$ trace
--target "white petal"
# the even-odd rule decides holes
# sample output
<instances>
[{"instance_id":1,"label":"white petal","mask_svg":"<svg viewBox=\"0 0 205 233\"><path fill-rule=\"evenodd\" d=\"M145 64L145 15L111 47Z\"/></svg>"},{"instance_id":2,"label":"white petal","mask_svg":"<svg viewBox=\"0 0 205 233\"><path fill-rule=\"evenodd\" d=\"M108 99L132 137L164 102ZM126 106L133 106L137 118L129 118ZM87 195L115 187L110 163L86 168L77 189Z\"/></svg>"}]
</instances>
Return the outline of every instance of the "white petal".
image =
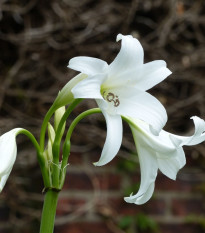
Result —
<instances>
[{"instance_id":1,"label":"white petal","mask_svg":"<svg viewBox=\"0 0 205 233\"><path fill-rule=\"evenodd\" d=\"M196 116L195 116L190 119L193 119L195 127L195 132L193 136L190 136L188 141L183 142L183 145L188 145L190 146L198 144L205 140L205 121Z\"/></svg>"},{"instance_id":2,"label":"white petal","mask_svg":"<svg viewBox=\"0 0 205 233\"><path fill-rule=\"evenodd\" d=\"M179 170L185 165L186 161L185 155L183 150L182 147L180 147L174 152L170 158L168 157L163 157L163 159L161 155L159 159L158 157L158 164L159 168L163 174L170 178L171 179L175 180L176 178L176 176Z\"/></svg>"},{"instance_id":3,"label":"white petal","mask_svg":"<svg viewBox=\"0 0 205 233\"><path fill-rule=\"evenodd\" d=\"M17 149L16 140L16 136L19 131L23 129L20 128L16 128L4 134L0 137L0 176L2 176L8 173L11 169L16 159Z\"/></svg>"},{"instance_id":4,"label":"white petal","mask_svg":"<svg viewBox=\"0 0 205 233\"><path fill-rule=\"evenodd\" d=\"M115 157L119 150L122 142L122 120L120 116L116 115L110 115L103 111L104 116L105 116L107 127L107 135L105 143L100 159L97 163L95 163L96 166L100 166L104 165L108 163ZM99 105L99 100L98 103Z\"/></svg>"},{"instance_id":5,"label":"white petal","mask_svg":"<svg viewBox=\"0 0 205 233\"><path fill-rule=\"evenodd\" d=\"M10 174L12 169L9 170L11 171L9 171L4 175L1 177L0 178L0 193L2 191L5 185Z\"/></svg>"},{"instance_id":6,"label":"white petal","mask_svg":"<svg viewBox=\"0 0 205 233\"><path fill-rule=\"evenodd\" d=\"M195 127L195 131L193 135L191 136L186 137L182 136L174 135L175 134L170 134L171 139L174 141L177 141L175 140L181 141L180 146L186 145L189 146L195 145L200 143L204 141L205 141L205 121L202 119L196 116L195 116L190 119L193 119Z\"/></svg>"},{"instance_id":7,"label":"white petal","mask_svg":"<svg viewBox=\"0 0 205 233\"><path fill-rule=\"evenodd\" d=\"M117 112L121 115L139 119L144 121L151 125L155 130L157 135L158 134L165 124L167 120L167 114L165 109L161 103L154 97L148 93L142 91L135 88L127 87L123 88L117 88L119 89L113 91L119 98L120 104L117 108Z\"/></svg>"},{"instance_id":8,"label":"white petal","mask_svg":"<svg viewBox=\"0 0 205 233\"><path fill-rule=\"evenodd\" d=\"M70 60L68 66L70 68L74 70L79 71L82 73L89 75L95 75L101 73L105 73L107 68L108 68L108 64L105 61L95 58L83 56L78 56L80 57L75 57Z\"/></svg>"},{"instance_id":9,"label":"white petal","mask_svg":"<svg viewBox=\"0 0 205 233\"><path fill-rule=\"evenodd\" d=\"M125 197L124 200L128 203L133 203L139 205L146 203L152 196L154 191L155 185L154 181L153 183L150 184L147 190L142 196L138 196L137 194L133 196L132 195L129 197Z\"/></svg>"},{"instance_id":10,"label":"white petal","mask_svg":"<svg viewBox=\"0 0 205 233\"><path fill-rule=\"evenodd\" d=\"M104 79L105 79L105 75L97 75L93 76L90 76L80 82L73 87L71 91L73 94L75 99L76 98L90 98L99 99L103 99L103 98L100 91L101 91L101 85Z\"/></svg>"},{"instance_id":11,"label":"white petal","mask_svg":"<svg viewBox=\"0 0 205 233\"><path fill-rule=\"evenodd\" d=\"M154 151L142 146L133 132L133 134L135 141L138 153L140 165L141 175L141 179L140 188L137 194L136 194L132 196L124 198L126 202L138 204L138 205L143 204L148 201L151 197L153 193L154 189L154 185L157 174L158 168L156 156Z\"/></svg>"},{"instance_id":12,"label":"white petal","mask_svg":"<svg viewBox=\"0 0 205 233\"><path fill-rule=\"evenodd\" d=\"M166 62L161 60L157 60L142 65L140 66L135 67L132 69L121 70L121 72L116 76L112 76L112 78L108 79L105 83L106 86L114 86L129 85L145 91L151 88L162 81L169 75L172 73L167 67L166 69Z\"/></svg>"},{"instance_id":13,"label":"white petal","mask_svg":"<svg viewBox=\"0 0 205 233\"><path fill-rule=\"evenodd\" d=\"M139 120L131 118L124 118L125 120L127 119L130 126L135 136L142 146L147 147L151 148L154 151L159 152L162 157L163 158L168 156L170 157L176 151L176 147L173 143L169 136L170 136L170 134L163 130L161 130L159 135L157 136L152 134L152 133L150 130L149 126L146 122Z\"/></svg>"},{"instance_id":14,"label":"white petal","mask_svg":"<svg viewBox=\"0 0 205 233\"><path fill-rule=\"evenodd\" d=\"M116 76L120 74L123 71L127 70L132 69L143 64L144 56L143 48L142 47L139 41L131 36L124 36L121 34L120 33L117 37L117 41L122 40L122 44L121 49L114 61L110 64L109 69L109 76Z\"/></svg>"},{"instance_id":15,"label":"white petal","mask_svg":"<svg viewBox=\"0 0 205 233\"><path fill-rule=\"evenodd\" d=\"M137 83L136 83L138 88L145 91L151 88L157 84L161 82L168 76L172 73L167 67L166 69L166 62L161 60L156 60L158 61L154 61L144 64L142 67L142 71L137 74L137 71L135 75L137 76Z\"/></svg>"}]
</instances>

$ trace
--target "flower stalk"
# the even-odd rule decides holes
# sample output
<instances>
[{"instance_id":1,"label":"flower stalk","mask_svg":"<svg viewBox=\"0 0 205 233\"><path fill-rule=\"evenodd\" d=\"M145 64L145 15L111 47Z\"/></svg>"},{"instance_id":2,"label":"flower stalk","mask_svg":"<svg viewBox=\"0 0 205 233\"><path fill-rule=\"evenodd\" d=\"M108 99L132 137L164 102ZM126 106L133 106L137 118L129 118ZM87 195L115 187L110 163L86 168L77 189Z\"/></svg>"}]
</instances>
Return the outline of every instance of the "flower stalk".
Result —
<instances>
[{"instance_id":1,"label":"flower stalk","mask_svg":"<svg viewBox=\"0 0 205 233\"><path fill-rule=\"evenodd\" d=\"M40 233L53 233L54 226L55 220L56 211L57 205L58 200L59 192L58 190L50 189L48 189L48 190L45 194L43 209L42 214L41 220Z\"/></svg>"}]
</instances>

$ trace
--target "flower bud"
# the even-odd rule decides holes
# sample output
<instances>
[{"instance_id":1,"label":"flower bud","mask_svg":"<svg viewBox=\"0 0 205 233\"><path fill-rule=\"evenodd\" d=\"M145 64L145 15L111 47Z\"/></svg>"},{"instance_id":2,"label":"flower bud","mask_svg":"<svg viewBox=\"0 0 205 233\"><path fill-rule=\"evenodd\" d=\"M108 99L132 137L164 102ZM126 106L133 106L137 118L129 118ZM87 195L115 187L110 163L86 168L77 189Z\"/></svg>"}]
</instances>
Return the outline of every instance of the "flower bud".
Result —
<instances>
[{"instance_id":1,"label":"flower bud","mask_svg":"<svg viewBox=\"0 0 205 233\"><path fill-rule=\"evenodd\" d=\"M61 107L55 111L54 122L54 127L56 133L57 131L57 129L59 125L61 119L65 112L65 106ZM65 129L65 123L62 128L61 134L63 134Z\"/></svg>"},{"instance_id":2,"label":"flower bud","mask_svg":"<svg viewBox=\"0 0 205 233\"><path fill-rule=\"evenodd\" d=\"M49 122L48 125L48 146L46 151L45 151L47 158L48 161L52 161L53 160L53 156L52 149L53 143L55 139L55 132L53 127Z\"/></svg>"},{"instance_id":3,"label":"flower bud","mask_svg":"<svg viewBox=\"0 0 205 233\"><path fill-rule=\"evenodd\" d=\"M0 193L4 187L12 169L15 161L16 160L17 150L16 137L20 130L21 132L22 128L16 128L4 134L0 137Z\"/></svg>"},{"instance_id":4,"label":"flower bud","mask_svg":"<svg viewBox=\"0 0 205 233\"><path fill-rule=\"evenodd\" d=\"M57 109L58 108L59 108L66 105L71 103L74 99L74 97L71 91L74 86L79 82L86 78L87 76L86 74L80 73L68 82L62 89L58 94L58 95L53 105L55 105Z\"/></svg>"}]
</instances>

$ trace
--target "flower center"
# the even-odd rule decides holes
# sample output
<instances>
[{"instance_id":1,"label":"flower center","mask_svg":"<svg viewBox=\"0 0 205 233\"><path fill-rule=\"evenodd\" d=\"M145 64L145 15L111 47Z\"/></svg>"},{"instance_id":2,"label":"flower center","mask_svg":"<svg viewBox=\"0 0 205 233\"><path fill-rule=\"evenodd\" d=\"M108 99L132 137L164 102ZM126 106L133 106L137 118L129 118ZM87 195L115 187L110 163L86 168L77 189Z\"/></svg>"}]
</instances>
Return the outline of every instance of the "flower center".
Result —
<instances>
[{"instance_id":1,"label":"flower center","mask_svg":"<svg viewBox=\"0 0 205 233\"><path fill-rule=\"evenodd\" d=\"M120 104L119 97L113 93L111 92L106 93L106 91L104 91L102 95L105 100L111 103L113 103L114 107L118 107Z\"/></svg>"}]
</instances>

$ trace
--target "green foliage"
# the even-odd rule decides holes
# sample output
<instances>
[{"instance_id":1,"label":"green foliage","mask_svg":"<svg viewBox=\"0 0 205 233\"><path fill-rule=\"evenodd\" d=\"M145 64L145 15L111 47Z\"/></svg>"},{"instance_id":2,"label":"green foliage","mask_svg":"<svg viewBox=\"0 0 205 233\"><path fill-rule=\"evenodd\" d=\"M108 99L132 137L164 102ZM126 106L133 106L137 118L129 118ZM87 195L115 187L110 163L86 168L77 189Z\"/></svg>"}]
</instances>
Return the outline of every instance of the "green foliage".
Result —
<instances>
[{"instance_id":1,"label":"green foliage","mask_svg":"<svg viewBox=\"0 0 205 233\"><path fill-rule=\"evenodd\" d=\"M119 228L124 230L129 229L130 226L133 225L133 216L125 216L121 218L119 224L118 223Z\"/></svg>"},{"instance_id":2,"label":"green foliage","mask_svg":"<svg viewBox=\"0 0 205 233\"><path fill-rule=\"evenodd\" d=\"M126 172L127 174L127 172L131 173L136 172L139 167L139 163L140 162L136 161L136 154L130 154L129 161L126 157L126 159L122 158L118 163L117 165L117 169L121 172Z\"/></svg>"},{"instance_id":3,"label":"green foliage","mask_svg":"<svg viewBox=\"0 0 205 233\"><path fill-rule=\"evenodd\" d=\"M146 233L150 232L153 233L159 233L158 224L157 226L156 222L142 213L140 213L134 216L126 216L122 217L118 225L120 229L121 229L128 233Z\"/></svg>"},{"instance_id":4,"label":"green foliage","mask_svg":"<svg viewBox=\"0 0 205 233\"><path fill-rule=\"evenodd\" d=\"M201 216L193 214L194 215L190 215L186 218L186 222L189 223L193 223L199 225L204 231L205 229L205 216Z\"/></svg>"},{"instance_id":5,"label":"green foliage","mask_svg":"<svg viewBox=\"0 0 205 233\"><path fill-rule=\"evenodd\" d=\"M159 232L158 227L155 221L152 220L152 219L141 213L136 216L137 227L140 232L144 232L149 230L150 231L154 233L155 232Z\"/></svg>"}]
</instances>

